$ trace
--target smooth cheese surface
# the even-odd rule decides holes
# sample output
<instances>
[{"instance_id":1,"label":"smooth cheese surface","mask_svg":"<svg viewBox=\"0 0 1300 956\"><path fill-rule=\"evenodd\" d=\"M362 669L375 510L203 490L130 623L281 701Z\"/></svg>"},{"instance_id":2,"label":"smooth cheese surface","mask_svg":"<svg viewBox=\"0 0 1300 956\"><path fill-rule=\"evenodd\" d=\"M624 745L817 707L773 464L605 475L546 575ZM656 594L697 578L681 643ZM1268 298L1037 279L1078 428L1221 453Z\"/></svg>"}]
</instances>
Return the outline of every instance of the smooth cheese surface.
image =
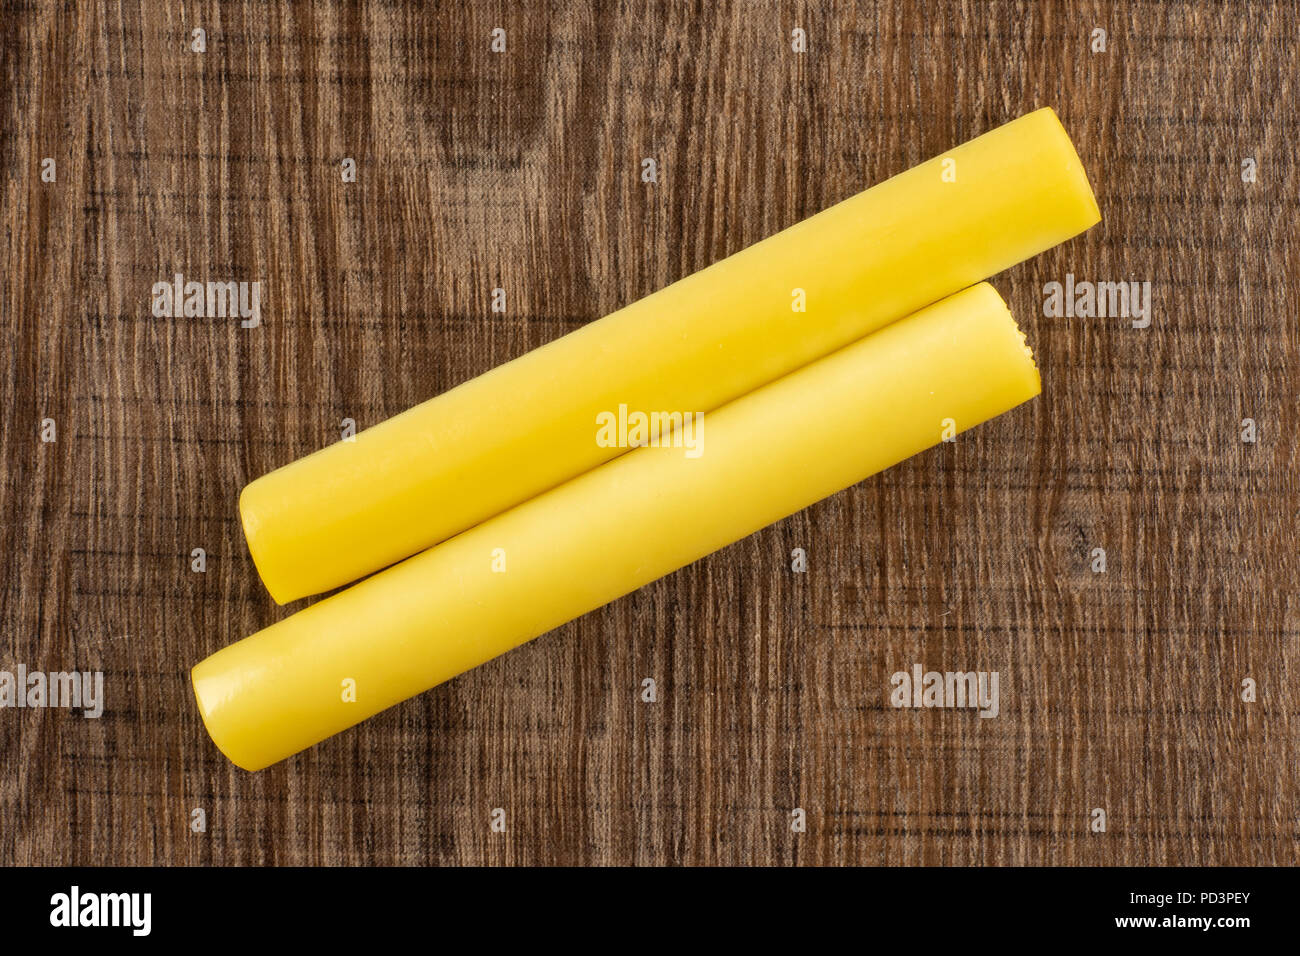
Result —
<instances>
[{"instance_id":1,"label":"smooth cheese surface","mask_svg":"<svg viewBox=\"0 0 1300 956\"><path fill-rule=\"evenodd\" d=\"M699 457L690 459L681 448L647 447L632 451L212 655L192 669L193 686L205 724L218 747L236 764L252 771L267 766L855 483L941 441L948 418L962 431L1036 396L1041 386L1031 355L1006 307L993 288L983 283L944 300L704 416ZM354 681L355 703L344 700L344 681ZM505 571L492 570L503 555Z\"/></svg>"},{"instance_id":2,"label":"smooth cheese surface","mask_svg":"<svg viewBox=\"0 0 1300 956\"><path fill-rule=\"evenodd\" d=\"M241 494L240 509L249 550L271 595L281 603L346 584L439 542L627 451L596 443L596 416L625 406L640 412L706 412L917 310L1071 237L1099 221L1098 208L1074 148L1052 110L1043 108L968 142L620 310L369 429L255 480ZM807 312L792 311L795 289L804 291Z\"/></svg>"}]
</instances>

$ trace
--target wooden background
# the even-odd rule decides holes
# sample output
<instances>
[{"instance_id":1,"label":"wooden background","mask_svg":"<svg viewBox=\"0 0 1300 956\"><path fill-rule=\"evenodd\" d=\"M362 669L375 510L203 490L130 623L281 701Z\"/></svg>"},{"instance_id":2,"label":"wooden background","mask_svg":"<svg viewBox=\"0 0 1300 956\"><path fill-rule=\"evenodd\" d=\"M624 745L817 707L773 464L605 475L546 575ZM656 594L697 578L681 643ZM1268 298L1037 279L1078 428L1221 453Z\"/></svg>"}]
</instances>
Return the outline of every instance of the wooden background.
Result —
<instances>
[{"instance_id":1,"label":"wooden background","mask_svg":"<svg viewBox=\"0 0 1300 956\"><path fill-rule=\"evenodd\" d=\"M0 23L0 321L5 343L0 400L4 516L0 523L0 669L103 669L108 707L99 721L64 711L0 710L0 863L1277 864L1297 861L1300 596L1297 375L1300 371L1297 120L1300 16L1290 3L501 4L44 2L5 3ZM261 588L237 525L236 494L249 479L336 439L344 416L367 426L575 328L972 136L1044 104L1057 107L1087 166L1106 218L1094 231L995 278L1028 333L1045 377L1042 398L261 774L234 769L206 738L186 675L201 657L284 616ZM887 707L888 675L911 666L1001 671L1001 717ZM151 317L150 286L175 275L263 281L263 324ZM1154 322L1042 317L1043 285L1065 276L1152 281ZM661 182L639 182L644 156L658 159ZM793 547L808 549L810 572L790 573ZM645 676L661 685L657 705L637 698ZM490 313L492 287L508 290L508 313ZM1108 573L1090 573L1091 548L1107 549ZM488 51L493 27L507 29L507 54ZM341 183L341 158L357 158L358 182ZM1243 417L1259 423L1256 445L1238 440ZM206 574L189 570L193 547L210 552ZM1110 32L1106 53L1088 52L1096 26ZM793 27L808 31L808 53L790 52ZM1245 156L1259 160L1259 182L1241 182ZM188 51L193 28L207 30L207 53ZM41 158L57 160L57 182L40 182ZM807 810L807 833L790 832L792 808ZM39 442L43 418L56 420L58 442ZM493 807L507 810L507 832L490 832ZM1257 703L1239 699L1244 677L1258 681ZM1095 807L1108 813L1107 833L1088 830ZM194 807L206 809L207 833L189 829Z\"/></svg>"}]
</instances>

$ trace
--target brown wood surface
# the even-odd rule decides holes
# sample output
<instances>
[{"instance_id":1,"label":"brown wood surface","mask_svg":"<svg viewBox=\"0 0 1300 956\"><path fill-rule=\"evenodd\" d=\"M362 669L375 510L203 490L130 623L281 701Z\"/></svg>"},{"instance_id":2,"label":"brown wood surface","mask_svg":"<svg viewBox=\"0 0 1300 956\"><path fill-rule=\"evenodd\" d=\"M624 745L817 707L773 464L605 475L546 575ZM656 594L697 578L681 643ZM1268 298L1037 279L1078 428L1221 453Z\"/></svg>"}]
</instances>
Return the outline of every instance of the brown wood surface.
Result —
<instances>
[{"instance_id":1,"label":"brown wood surface","mask_svg":"<svg viewBox=\"0 0 1300 956\"><path fill-rule=\"evenodd\" d=\"M5 3L0 21L0 322L6 343L0 387L0 669L102 669L108 706L98 721L60 710L0 710L0 863L1278 864L1297 861L1300 595L1297 375L1300 371L1297 121L1300 17L1293 3L1011 2L778 4L58 3ZM978 133L1042 105L1054 105L1079 146L1105 216L1099 228L995 278L1033 343L1046 385L1041 398L260 774L236 770L207 739L186 675L199 658L286 615L264 592L242 541L235 500L246 481L336 439L344 416L368 426L681 277ZM1000 671L1002 715L891 709L888 676L912 665ZM263 281L263 326L151 316L149 287L176 274ZM1153 282L1154 322L1043 317L1043 284L1066 276ZM660 183L639 181L643 156L659 160ZM810 571L791 573L790 549L807 549ZM659 703L639 701L642 678L659 682ZM494 286L508 290L507 314L489 311ZM808 53L790 51L791 28L807 29ZM489 52L493 27L507 29L507 53ZM341 183L342 158L357 158L358 182ZM207 29L207 53L189 52L193 28ZM1096 26L1109 31L1106 53L1088 51ZM1107 573L1089 570L1092 548L1107 549ZM206 574L189 569L194 547L210 553ZM1258 159L1258 182L1242 182L1242 158ZM1239 440L1244 417L1257 420L1258 443ZM40 181L41 158L57 160L57 182ZM1106 809L1107 832L1090 832L1092 808ZM794 807L807 811L807 832L790 832ZM206 809L208 832L191 832L194 807ZM494 807L507 810L506 833L489 829ZM57 442L39 441L44 418L56 420ZM1258 682L1258 701L1241 701L1243 679Z\"/></svg>"}]
</instances>

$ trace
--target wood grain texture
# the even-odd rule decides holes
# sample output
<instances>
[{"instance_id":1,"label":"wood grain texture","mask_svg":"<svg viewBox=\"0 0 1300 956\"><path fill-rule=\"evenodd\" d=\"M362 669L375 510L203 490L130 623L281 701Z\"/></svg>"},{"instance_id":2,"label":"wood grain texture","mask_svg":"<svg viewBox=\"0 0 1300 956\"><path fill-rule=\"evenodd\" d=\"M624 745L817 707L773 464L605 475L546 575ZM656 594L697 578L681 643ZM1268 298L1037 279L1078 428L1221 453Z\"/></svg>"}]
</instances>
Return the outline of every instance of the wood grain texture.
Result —
<instances>
[{"instance_id":1,"label":"wood grain texture","mask_svg":"<svg viewBox=\"0 0 1300 956\"><path fill-rule=\"evenodd\" d=\"M0 23L0 316L6 343L0 389L4 521L0 522L0 668L103 669L108 707L99 721L53 710L0 710L0 863L1276 864L1297 862L1300 586L1297 375L1300 371L1297 121L1300 16L1290 2L528 4L30 2L6 3ZM336 439L344 416L367 426L613 310L978 133L1042 105L1056 106L1089 168L1105 217L1101 227L994 279L1028 333L1045 378L1041 398L260 774L230 766L201 729L187 669L207 654L286 615L263 591L240 535L235 498L246 481ZM888 676L913 664L1001 672L1002 715L890 709ZM263 282L263 324L151 317L149 287L176 274ZM1043 285L1070 272L1081 278L1151 280L1155 320L1143 331L1122 320L1043 318ZM639 182L641 156L659 160L661 183ZM1094 26L1110 31L1107 53L1088 53ZM659 681L659 704L638 701L645 676ZM808 549L809 573L789 572L793 547ZM808 30L808 54L789 51L793 26ZM1088 832L1092 807L1107 809L1108 832ZM489 311L492 287L508 290L507 314ZM487 48L494 26L508 30L506 55ZM358 159L358 182L340 182L341 158ZM188 52L192 28L207 29L207 53ZM209 832L190 832L191 808L206 808ZM1259 182L1240 181L1244 156L1258 158ZM1108 573L1090 573L1089 552L1107 549ZM1238 440L1243 417L1258 421L1258 443ZM507 809L507 833L489 831L491 808ZM791 808L807 810L808 832L790 833ZM189 570L193 547L209 551L207 573ZM1242 678L1258 680L1258 702L1239 700ZM43 418L56 420L58 442L39 442ZM57 183L40 181L45 156L57 159Z\"/></svg>"}]
</instances>

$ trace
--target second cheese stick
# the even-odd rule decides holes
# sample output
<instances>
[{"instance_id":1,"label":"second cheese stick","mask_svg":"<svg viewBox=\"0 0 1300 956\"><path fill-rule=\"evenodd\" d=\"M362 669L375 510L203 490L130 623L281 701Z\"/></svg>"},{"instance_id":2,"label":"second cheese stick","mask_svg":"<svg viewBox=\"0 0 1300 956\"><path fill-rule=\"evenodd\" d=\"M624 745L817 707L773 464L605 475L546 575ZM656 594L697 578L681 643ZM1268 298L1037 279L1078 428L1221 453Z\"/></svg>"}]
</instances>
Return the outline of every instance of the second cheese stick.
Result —
<instances>
[{"instance_id":1,"label":"second cheese stick","mask_svg":"<svg viewBox=\"0 0 1300 956\"><path fill-rule=\"evenodd\" d=\"M239 503L249 549L269 592L281 603L342 585L430 546L624 452L595 440L597 416L626 408L640 414L705 412L1085 230L1100 219L1084 170L1064 129L1050 109L1041 109L957 147L640 301L337 444L259 478L245 488Z\"/></svg>"},{"instance_id":2,"label":"second cheese stick","mask_svg":"<svg viewBox=\"0 0 1300 956\"><path fill-rule=\"evenodd\" d=\"M996 291L981 283L706 415L698 459L672 448L642 448L618 458L214 654L193 668L192 681L204 723L219 748L236 764L251 771L265 767L882 470L940 441L949 420L963 431L1039 394L1039 377L1023 338Z\"/></svg>"}]
</instances>

